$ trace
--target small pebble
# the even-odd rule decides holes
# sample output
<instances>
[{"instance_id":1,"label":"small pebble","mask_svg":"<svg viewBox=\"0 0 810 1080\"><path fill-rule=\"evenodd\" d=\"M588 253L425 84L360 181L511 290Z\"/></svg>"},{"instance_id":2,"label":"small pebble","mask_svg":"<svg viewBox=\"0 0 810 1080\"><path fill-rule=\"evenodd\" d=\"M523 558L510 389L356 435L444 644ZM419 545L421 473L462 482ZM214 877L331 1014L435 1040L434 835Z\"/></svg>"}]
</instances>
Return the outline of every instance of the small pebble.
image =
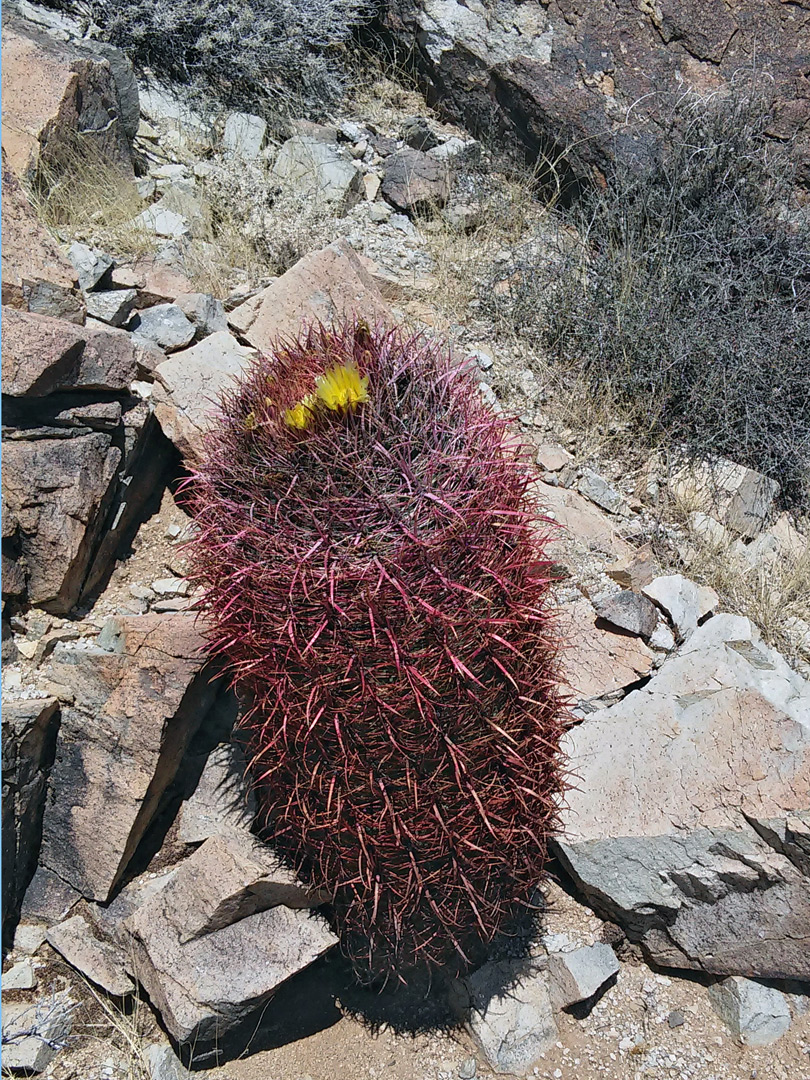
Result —
<instances>
[{"instance_id":1,"label":"small pebble","mask_svg":"<svg viewBox=\"0 0 810 1080\"><path fill-rule=\"evenodd\" d=\"M682 1026L685 1022L685 1017L683 1011L678 1009L674 1009L669 1014L667 1018L667 1022L670 1028L676 1028Z\"/></svg>"}]
</instances>

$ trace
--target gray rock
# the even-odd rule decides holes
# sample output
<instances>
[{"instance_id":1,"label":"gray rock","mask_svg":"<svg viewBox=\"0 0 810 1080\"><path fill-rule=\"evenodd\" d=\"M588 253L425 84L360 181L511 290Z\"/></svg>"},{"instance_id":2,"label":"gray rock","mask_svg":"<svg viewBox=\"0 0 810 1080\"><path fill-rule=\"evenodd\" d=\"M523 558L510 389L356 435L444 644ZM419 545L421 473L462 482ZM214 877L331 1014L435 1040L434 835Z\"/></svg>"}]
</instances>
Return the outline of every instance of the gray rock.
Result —
<instances>
[{"instance_id":1,"label":"gray rock","mask_svg":"<svg viewBox=\"0 0 810 1080\"><path fill-rule=\"evenodd\" d=\"M132 289L111 290L85 293L85 300L88 316L114 327L121 327L127 322L137 299L137 291Z\"/></svg>"},{"instance_id":2,"label":"gray rock","mask_svg":"<svg viewBox=\"0 0 810 1080\"><path fill-rule=\"evenodd\" d=\"M21 921L30 925L38 925L43 924L49 927L66 919L82 898L80 892L44 865L38 865L25 895L21 911Z\"/></svg>"},{"instance_id":3,"label":"gray rock","mask_svg":"<svg viewBox=\"0 0 810 1080\"><path fill-rule=\"evenodd\" d=\"M668 652L672 651L676 645L674 634L665 621L659 621L655 629L648 639L649 647Z\"/></svg>"},{"instance_id":4,"label":"gray rock","mask_svg":"<svg viewBox=\"0 0 810 1080\"><path fill-rule=\"evenodd\" d=\"M80 44L80 49L100 59L106 60L110 67L118 104L122 130L128 139L132 140L138 131L140 120L140 103L137 79L131 61L120 49L106 42L96 41L84 36Z\"/></svg>"},{"instance_id":5,"label":"gray rock","mask_svg":"<svg viewBox=\"0 0 810 1080\"><path fill-rule=\"evenodd\" d=\"M195 335L195 328L178 305L169 303L155 305L137 313L132 328L139 336L151 340L167 353L175 351L189 345Z\"/></svg>"},{"instance_id":6,"label":"gray rock","mask_svg":"<svg viewBox=\"0 0 810 1080\"><path fill-rule=\"evenodd\" d=\"M183 1065L170 1046L158 1044L147 1047L146 1056L150 1074L150 1080L189 1080L192 1074Z\"/></svg>"},{"instance_id":7,"label":"gray rock","mask_svg":"<svg viewBox=\"0 0 810 1080\"><path fill-rule=\"evenodd\" d=\"M477 1073L477 1063L475 1057L467 1057L460 1065L458 1069L458 1074L459 1080L474 1080Z\"/></svg>"},{"instance_id":8,"label":"gray rock","mask_svg":"<svg viewBox=\"0 0 810 1080\"><path fill-rule=\"evenodd\" d=\"M335 204L338 213L342 215L358 203L363 195L362 173L355 163L340 152L336 146L328 144L310 136L300 135L287 140L280 149L272 170L274 177L285 186L296 189L302 197Z\"/></svg>"},{"instance_id":9,"label":"gray rock","mask_svg":"<svg viewBox=\"0 0 810 1080\"><path fill-rule=\"evenodd\" d=\"M481 145L474 139L463 139L456 136L452 136L427 151L428 156L441 163L458 163L462 159L474 158Z\"/></svg>"},{"instance_id":10,"label":"gray rock","mask_svg":"<svg viewBox=\"0 0 810 1080\"><path fill-rule=\"evenodd\" d=\"M591 469L585 469L577 485L579 492L594 503L610 513L619 513L625 505L622 495L602 477Z\"/></svg>"},{"instance_id":11,"label":"gray rock","mask_svg":"<svg viewBox=\"0 0 810 1080\"><path fill-rule=\"evenodd\" d=\"M751 1046L766 1046L778 1040L789 1028L791 1019L787 998L779 991L742 977L730 977L710 987L708 991L709 999L713 1009L734 1034L743 1044Z\"/></svg>"},{"instance_id":12,"label":"gray rock","mask_svg":"<svg viewBox=\"0 0 810 1080\"><path fill-rule=\"evenodd\" d=\"M550 953L549 960L550 993L552 1001L557 1009L563 1009L593 997L619 970L620 965L611 947L606 944L598 943L593 945L566 951Z\"/></svg>"},{"instance_id":13,"label":"gray rock","mask_svg":"<svg viewBox=\"0 0 810 1080\"><path fill-rule=\"evenodd\" d=\"M113 267L113 259L105 253L92 248L82 243L75 241L71 245L68 251L68 258L76 271L80 288L86 292L95 288L104 277Z\"/></svg>"},{"instance_id":14,"label":"gray rock","mask_svg":"<svg viewBox=\"0 0 810 1080\"><path fill-rule=\"evenodd\" d=\"M34 989L37 984L37 979L30 959L25 959L15 964L2 975L2 991L28 989Z\"/></svg>"},{"instance_id":15,"label":"gray rock","mask_svg":"<svg viewBox=\"0 0 810 1080\"><path fill-rule=\"evenodd\" d=\"M190 233L190 225L184 217L171 208L162 199L146 209L134 219L135 227L155 234L160 237L171 239L178 239Z\"/></svg>"},{"instance_id":16,"label":"gray rock","mask_svg":"<svg viewBox=\"0 0 810 1080\"><path fill-rule=\"evenodd\" d=\"M508 961L491 962L456 983L452 991L452 1003L455 1009L468 1017L467 1026L490 1066L497 1073L525 1074L544 1052L555 1043L557 1035L544 958L539 958L526 972L524 962Z\"/></svg>"},{"instance_id":17,"label":"gray rock","mask_svg":"<svg viewBox=\"0 0 810 1080\"><path fill-rule=\"evenodd\" d=\"M178 768L188 743L212 704L217 692L194 615L116 617L108 622L98 644L89 647L57 645L49 669L50 678L74 692L74 706L63 709L59 742L50 780L51 799L45 813L40 863L88 898L106 902L120 880Z\"/></svg>"},{"instance_id":18,"label":"gray rock","mask_svg":"<svg viewBox=\"0 0 810 1080\"><path fill-rule=\"evenodd\" d=\"M580 890L599 914L621 925L649 959L662 966L690 968L719 974L781 979L810 977L810 893L803 860L804 844L810 850L803 820L810 756L810 686L773 650L766 647L749 620L721 613L700 627L644 686L567 733L562 746L578 785L568 793L558 854Z\"/></svg>"},{"instance_id":19,"label":"gray rock","mask_svg":"<svg viewBox=\"0 0 810 1080\"><path fill-rule=\"evenodd\" d=\"M135 986L124 969L127 958L124 953L109 943L95 937L86 919L81 915L76 915L49 929L46 940L55 949L75 968L90 980L112 995L122 997L134 992Z\"/></svg>"},{"instance_id":20,"label":"gray rock","mask_svg":"<svg viewBox=\"0 0 810 1080\"><path fill-rule=\"evenodd\" d=\"M402 125L401 132L404 142L410 147L419 151L428 151L439 145L439 139L426 117L415 116L407 118Z\"/></svg>"},{"instance_id":21,"label":"gray rock","mask_svg":"<svg viewBox=\"0 0 810 1080\"><path fill-rule=\"evenodd\" d=\"M227 155L247 161L256 159L261 152L267 128L266 122L260 117L251 114L240 112L233 112L228 115L225 122L223 138L223 145Z\"/></svg>"},{"instance_id":22,"label":"gray rock","mask_svg":"<svg viewBox=\"0 0 810 1080\"><path fill-rule=\"evenodd\" d=\"M228 330L228 324L223 303L209 294L201 293L178 294L174 302L195 327L195 339L199 340L212 334Z\"/></svg>"},{"instance_id":23,"label":"gray rock","mask_svg":"<svg viewBox=\"0 0 810 1080\"><path fill-rule=\"evenodd\" d=\"M446 204L450 194L450 186L446 167L420 151L408 148L396 152L386 159L384 175L381 190L384 198L398 209L406 213L431 212L441 208Z\"/></svg>"},{"instance_id":24,"label":"gray rock","mask_svg":"<svg viewBox=\"0 0 810 1080\"><path fill-rule=\"evenodd\" d=\"M132 935L132 953L135 973L172 1036L180 1043L206 1044L220 1040L229 1030L271 998L288 978L306 967L337 942L321 919L306 911L280 906L251 915L212 933L181 943L173 923L155 916L151 901L128 921ZM143 917L148 906L151 917Z\"/></svg>"},{"instance_id":25,"label":"gray rock","mask_svg":"<svg viewBox=\"0 0 810 1080\"><path fill-rule=\"evenodd\" d=\"M683 1011L679 1009L675 1009L670 1011L667 1017L667 1023L671 1030L684 1025L686 1017Z\"/></svg>"},{"instance_id":26,"label":"gray rock","mask_svg":"<svg viewBox=\"0 0 810 1080\"><path fill-rule=\"evenodd\" d=\"M242 749L234 744L224 744L215 748L209 756L195 791L181 807L178 818L178 838L185 843L197 843L230 829L248 829L255 815L256 806L254 793L245 782L246 761Z\"/></svg>"},{"instance_id":27,"label":"gray rock","mask_svg":"<svg viewBox=\"0 0 810 1080\"><path fill-rule=\"evenodd\" d=\"M683 641L696 629L701 611L701 599L697 585L680 574L657 577L642 589L642 594L649 600L655 603L669 618L674 628L678 641Z\"/></svg>"},{"instance_id":28,"label":"gray rock","mask_svg":"<svg viewBox=\"0 0 810 1080\"><path fill-rule=\"evenodd\" d=\"M72 1028L72 1013L76 1006L66 991L61 991L48 998L31 1004L22 1002L4 1002L2 1013L2 1062L4 1072L42 1073L65 1045Z\"/></svg>"},{"instance_id":29,"label":"gray rock","mask_svg":"<svg viewBox=\"0 0 810 1080\"><path fill-rule=\"evenodd\" d=\"M647 639L654 633L659 621L659 617L656 608L646 597L629 591L596 598L593 603L597 616L622 629Z\"/></svg>"}]
</instances>

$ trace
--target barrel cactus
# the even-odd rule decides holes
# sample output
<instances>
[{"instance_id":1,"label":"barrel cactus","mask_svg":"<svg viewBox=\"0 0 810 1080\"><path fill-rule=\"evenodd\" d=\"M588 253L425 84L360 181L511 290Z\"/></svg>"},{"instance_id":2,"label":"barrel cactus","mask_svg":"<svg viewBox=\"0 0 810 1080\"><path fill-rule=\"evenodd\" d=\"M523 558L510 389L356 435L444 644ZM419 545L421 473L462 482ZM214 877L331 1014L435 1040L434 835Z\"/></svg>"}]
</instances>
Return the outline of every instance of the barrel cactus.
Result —
<instances>
[{"instance_id":1,"label":"barrel cactus","mask_svg":"<svg viewBox=\"0 0 810 1080\"><path fill-rule=\"evenodd\" d=\"M264 357L226 394L186 492L199 527L190 547L193 578L204 587L210 648L223 658L246 704L242 724L248 740L262 834L309 884L330 894L335 927L359 980L373 982L424 970L460 973L481 960L491 942L530 904L543 870L563 781L557 748L566 716L557 688L555 623L548 604L547 532L531 499L533 465L506 421L483 403L473 374L431 341L354 321L333 330L314 326Z\"/></svg>"}]
</instances>

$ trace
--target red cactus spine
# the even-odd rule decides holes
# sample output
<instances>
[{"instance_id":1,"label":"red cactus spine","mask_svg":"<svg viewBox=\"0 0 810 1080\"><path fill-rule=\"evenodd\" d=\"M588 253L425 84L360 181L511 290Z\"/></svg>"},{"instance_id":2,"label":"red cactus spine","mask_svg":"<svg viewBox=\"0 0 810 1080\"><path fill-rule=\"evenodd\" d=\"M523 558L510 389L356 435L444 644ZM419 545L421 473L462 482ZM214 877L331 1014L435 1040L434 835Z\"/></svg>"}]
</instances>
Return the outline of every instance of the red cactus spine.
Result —
<instances>
[{"instance_id":1,"label":"red cactus spine","mask_svg":"<svg viewBox=\"0 0 810 1080\"><path fill-rule=\"evenodd\" d=\"M200 529L191 547L195 579L205 586L211 649L227 659L234 682L252 702L243 722L249 737L264 834L312 885L331 890L340 939L361 980L374 980L421 966L462 972L530 899L542 875L562 783L558 749L564 714L557 691L554 623L548 609L546 533L530 495L534 471L525 450L511 438L508 422L485 407L473 376L432 343L356 323L332 331L315 327L259 361L236 389L224 397L205 455L187 490Z\"/></svg>"}]
</instances>

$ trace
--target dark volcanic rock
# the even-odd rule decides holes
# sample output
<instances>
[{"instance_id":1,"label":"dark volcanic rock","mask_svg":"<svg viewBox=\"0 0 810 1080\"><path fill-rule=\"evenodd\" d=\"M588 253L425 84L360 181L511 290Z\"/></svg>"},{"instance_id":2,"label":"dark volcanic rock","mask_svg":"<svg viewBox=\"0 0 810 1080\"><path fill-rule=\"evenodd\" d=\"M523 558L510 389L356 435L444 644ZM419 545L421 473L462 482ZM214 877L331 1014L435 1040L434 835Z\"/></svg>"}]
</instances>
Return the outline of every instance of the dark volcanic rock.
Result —
<instances>
[{"instance_id":1,"label":"dark volcanic rock","mask_svg":"<svg viewBox=\"0 0 810 1080\"><path fill-rule=\"evenodd\" d=\"M432 101L476 134L498 134L530 155L554 164L563 189L602 178L615 158L630 161L655 149L669 94L689 89L705 93L725 88L740 69L753 68L773 79L774 106L769 131L778 140L797 136L802 184L810 184L810 96L806 76L810 51L810 21L803 5L772 0L612 0L588 4L571 0L552 0L538 4L503 2L494 7L464 6L451 0L389 0L383 20L393 39L411 53Z\"/></svg>"}]
</instances>

